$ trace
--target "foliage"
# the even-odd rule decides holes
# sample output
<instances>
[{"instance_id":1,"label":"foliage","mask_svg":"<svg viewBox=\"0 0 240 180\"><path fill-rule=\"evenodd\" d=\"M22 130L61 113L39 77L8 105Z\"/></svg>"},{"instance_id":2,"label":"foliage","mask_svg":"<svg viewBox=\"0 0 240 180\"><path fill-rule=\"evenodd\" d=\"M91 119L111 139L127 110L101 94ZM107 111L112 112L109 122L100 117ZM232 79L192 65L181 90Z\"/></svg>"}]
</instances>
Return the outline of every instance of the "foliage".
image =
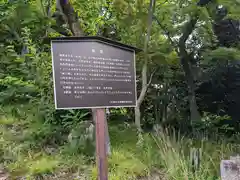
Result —
<instances>
[{"instance_id":1,"label":"foliage","mask_svg":"<svg viewBox=\"0 0 240 180\"><path fill-rule=\"evenodd\" d=\"M86 121L82 121L76 127L72 129L68 137L69 145L69 146L68 150L72 150L74 154L75 153L81 152L87 155L92 156L93 156L95 151L94 137L95 139L94 125Z\"/></svg>"},{"instance_id":2,"label":"foliage","mask_svg":"<svg viewBox=\"0 0 240 180\"><path fill-rule=\"evenodd\" d=\"M225 133L229 131L233 130L233 127L231 127L230 128L229 123L225 122L227 121L231 121L231 117L227 115L221 116L217 116L219 115L211 114L206 112L205 111L202 119L201 122L195 122L195 125L194 123L193 128L195 128L199 131L202 131L214 133Z\"/></svg>"},{"instance_id":3,"label":"foliage","mask_svg":"<svg viewBox=\"0 0 240 180\"><path fill-rule=\"evenodd\" d=\"M23 1L16 2L2 3L1 8L2 43L0 56L3 64L0 69L1 81L1 102L8 103L24 102L33 101L36 105L40 107L40 111L48 122L55 124L61 124L65 125L65 118L61 118L70 112L54 112L52 97L53 97L51 72L50 47L45 41L47 37L56 36L62 34L52 28L57 26L55 19L50 17L54 10L55 2L42 0L26 3ZM212 47L216 45L216 38L213 31L210 19L211 15L207 12L206 8L198 8L195 2L183 1L179 2L174 0L172 1L163 1L157 2L154 14L160 24L155 19L149 44L149 72L156 70L153 80L153 85L150 89L146 98L146 103L141 108L149 107L149 113L144 113L143 122L147 124L149 120L152 123L156 122L156 117L150 112L154 109L160 112L157 116L158 121L182 117L187 115L188 108L182 109L183 104L188 107L186 96L186 86L183 82L183 73L179 64L179 55L177 49L179 37L183 31L183 27L185 23L195 12L199 13L199 19L195 28L186 43L186 50L194 57L192 61L200 61L208 65L221 60L238 60L239 56L238 49L222 47L212 50ZM140 49L143 46L142 38L147 26L146 22L148 5L147 1L138 0L135 2L129 0L121 1L114 0L108 1L102 1L97 2L83 1L70 1L77 12L81 23L81 27L87 34L92 35L98 34L133 45L137 45ZM234 10L235 2L231 2L219 1L228 8L229 17L238 17L238 12ZM138 76L142 64L143 54L137 55L137 76L140 83L141 77ZM199 79L199 68L197 68L193 75L195 79ZM73 122L66 122L66 127L75 123L75 120L69 120ZM166 110L172 115L165 117ZM156 86L165 87L156 90ZM23 14L18 13L23 9L25 9ZM176 92L170 93L174 88ZM157 102L155 106L151 102ZM23 19L23 21L18 21L18 19ZM57 122L59 119L61 123Z\"/></svg>"},{"instance_id":4,"label":"foliage","mask_svg":"<svg viewBox=\"0 0 240 180\"><path fill-rule=\"evenodd\" d=\"M240 103L239 93L240 88L239 63L240 58L239 47L239 24L240 14L238 8L239 2L235 0L230 1L219 0L217 4L213 4L202 7L197 6L197 0L190 1L184 0L160 0L156 2L150 40L148 46L148 79L154 71L145 99L141 107L143 129L151 133L139 133L129 124L133 119L134 109L128 108L110 109L109 124L112 149L112 155L109 159L110 179L135 179L141 176L152 176L152 174L170 179L216 179L220 159L239 147L228 142L219 142L212 136L215 134L225 140L228 136L233 141L238 142L237 136L240 129L238 107ZM12 176L27 176L31 179L37 176L43 178L51 176L53 172L66 171L67 175L77 171L79 176L96 177L96 168L92 163L94 155L94 130L90 110L55 110L53 99L52 67L49 38L68 35L72 35L66 23L61 24L54 14L57 1L45 0L24 0L12 1L0 0L0 140L0 163L7 167ZM145 0L101 0L97 1L85 0L70 0L71 4L76 12L80 21L80 28L88 35L99 35L143 49L143 42L146 32L149 1ZM169 133L164 130L153 135L153 128L160 124L164 127L172 127L186 134L197 135L191 131L208 134L209 141L201 141L185 137L180 134ZM189 147L200 146L203 151L203 159L199 170L194 173L190 170ZM202 117L200 121L191 123L189 118L191 114L191 97L196 93L196 105ZM136 55L137 84L142 83L141 70L143 64L144 54L140 53ZM215 10L218 4L222 5L227 8L228 14L223 20L217 21ZM192 73L188 74L183 67L183 60L187 60L187 65ZM193 81L192 85L193 90L190 94L188 77ZM197 23L189 28L185 28L191 23L194 18ZM137 90L138 95L141 90L138 85ZM214 138L214 143L208 142ZM183 45L181 39L185 40Z\"/></svg>"},{"instance_id":5,"label":"foliage","mask_svg":"<svg viewBox=\"0 0 240 180\"><path fill-rule=\"evenodd\" d=\"M238 49L230 48L225 48L221 47L217 49L209 52L206 52L204 55L204 63L208 64L212 63L216 63L220 61L220 64L222 59L224 61L229 60L231 61L238 60L240 59L240 53Z\"/></svg>"}]
</instances>

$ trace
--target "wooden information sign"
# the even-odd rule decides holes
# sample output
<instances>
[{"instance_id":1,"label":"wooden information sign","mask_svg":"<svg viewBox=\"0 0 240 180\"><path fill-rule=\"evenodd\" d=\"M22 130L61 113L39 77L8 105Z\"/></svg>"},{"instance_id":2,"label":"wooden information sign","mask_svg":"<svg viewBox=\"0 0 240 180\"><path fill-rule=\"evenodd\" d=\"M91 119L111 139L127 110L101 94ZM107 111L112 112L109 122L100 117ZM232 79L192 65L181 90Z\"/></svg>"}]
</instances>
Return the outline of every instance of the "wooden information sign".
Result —
<instances>
[{"instance_id":1,"label":"wooden information sign","mask_svg":"<svg viewBox=\"0 0 240 180\"><path fill-rule=\"evenodd\" d=\"M137 99L136 96L136 81L135 58L135 52L140 51L139 49L124 44L100 37L66 37L62 38L52 38L51 41L52 63L53 69L54 93L55 105L56 109L76 109L89 108L93 109L93 115L95 123L96 135L96 150L98 169L98 180L108 180L107 161L107 157L106 152L108 151L106 114L104 108L115 107L135 107Z\"/></svg>"},{"instance_id":2,"label":"wooden information sign","mask_svg":"<svg viewBox=\"0 0 240 180\"><path fill-rule=\"evenodd\" d=\"M55 99L55 104L57 109L68 109L91 108L120 107L132 107L136 106L135 54L135 48L102 38L98 37L71 37L67 38L58 38L52 39L51 46L52 44L52 53Z\"/></svg>"}]
</instances>

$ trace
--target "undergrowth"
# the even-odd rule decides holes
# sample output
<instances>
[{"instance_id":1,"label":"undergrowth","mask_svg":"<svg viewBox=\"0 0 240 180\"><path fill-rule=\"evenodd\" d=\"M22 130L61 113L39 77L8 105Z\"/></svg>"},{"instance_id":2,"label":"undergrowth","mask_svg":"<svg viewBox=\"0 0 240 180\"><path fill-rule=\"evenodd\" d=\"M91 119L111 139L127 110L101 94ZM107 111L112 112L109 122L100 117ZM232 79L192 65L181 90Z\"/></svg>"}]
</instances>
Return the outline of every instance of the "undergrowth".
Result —
<instances>
[{"instance_id":1,"label":"undergrowth","mask_svg":"<svg viewBox=\"0 0 240 180\"><path fill-rule=\"evenodd\" d=\"M131 180L148 178L154 180L158 179L175 180L215 180L219 179L220 160L228 157L239 150L239 145L227 142L227 138L220 141L202 140L195 140L185 137L174 131L160 129L157 133L137 133L136 129L128 124L122 123L117 125L110 123L109 128L111 143L111 154L108 159L109 175L109 180ZM28 110L19 108L17 109L6 107L1 109L0 120L0 163L6 169L6 173L9 173L12 179L23 177L33 180L38 178L47 179L84 179L95 180L97 176L97 171L94 159L78 151L74 151L69 145L66 135L62 132L60 127L45 123ZM190 152L193 147L197 148L201 148L202 152L199 168L193 172L190 159Z\"/></svg>"}]
</instances>

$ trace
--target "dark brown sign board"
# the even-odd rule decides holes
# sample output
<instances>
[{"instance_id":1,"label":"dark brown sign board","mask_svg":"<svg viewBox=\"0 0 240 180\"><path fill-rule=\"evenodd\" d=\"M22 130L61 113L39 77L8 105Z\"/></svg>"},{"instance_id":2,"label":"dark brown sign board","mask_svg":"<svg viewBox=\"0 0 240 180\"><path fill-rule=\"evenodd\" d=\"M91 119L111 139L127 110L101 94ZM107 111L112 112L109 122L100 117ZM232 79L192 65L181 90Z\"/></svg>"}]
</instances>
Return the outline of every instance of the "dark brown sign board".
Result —
<instances>
[{"instance_id":1,"label":"dark brown sign board","mask_svg":"<svg viewBox=\"0 0 240 180\"><path fill-rule=\"evenodd\" d=\"M70 37L52 38L51 41L52 59L55 103L56 109L70 109L93 108L120 107L136 107L136 80L135 57L135 52L140 51L139 49L124 44L100 37L93 36L89 37Z\"/></svg>"}]
</instances>

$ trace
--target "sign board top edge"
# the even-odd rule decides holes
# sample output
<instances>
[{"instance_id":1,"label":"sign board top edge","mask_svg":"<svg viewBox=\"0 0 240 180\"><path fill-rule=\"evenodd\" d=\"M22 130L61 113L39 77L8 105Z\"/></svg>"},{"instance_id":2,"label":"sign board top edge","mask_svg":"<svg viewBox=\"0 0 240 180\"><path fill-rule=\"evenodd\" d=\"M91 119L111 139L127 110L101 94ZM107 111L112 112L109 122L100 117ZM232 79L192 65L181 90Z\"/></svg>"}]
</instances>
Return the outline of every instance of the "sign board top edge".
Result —
<instances>
[{"instance_id":1,"label":"sign board top edge","mask_svg":"<svg viewBox=\"0 0 240 180\"><path fill-rule=\"evenodd\" d=\"M125 44L102 37L98 36L87 36L83 37L58 37L50 38L51 42L56 42L60 41L59 42L68 40L69 41L78 41L89 40L99 42L99 41L105 43L107 43L114 46L118 46L124 48L135 51L137 53L142 51L142 50L136 47Z\"/></svg>"}]
</instances>

